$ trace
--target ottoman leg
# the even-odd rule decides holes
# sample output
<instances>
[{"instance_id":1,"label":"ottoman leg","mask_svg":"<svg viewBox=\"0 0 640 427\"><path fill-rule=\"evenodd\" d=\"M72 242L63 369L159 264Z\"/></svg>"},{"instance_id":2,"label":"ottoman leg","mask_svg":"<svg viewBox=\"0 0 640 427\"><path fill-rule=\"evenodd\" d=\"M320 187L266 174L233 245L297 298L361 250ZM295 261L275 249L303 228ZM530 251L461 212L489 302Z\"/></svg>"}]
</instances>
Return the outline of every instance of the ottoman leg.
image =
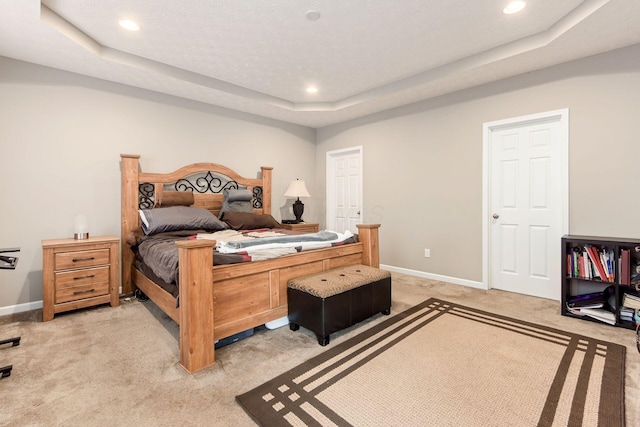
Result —
<instances>
[{"instance_id":1,"label":"ottoman leg","mask_svg":"<svg viewBox=\"0 0 640 427\"><path fill-rule=\"evenodd\" d=\"M301 327L297 324L292 322L289 324L290 330L295 331L299 330L299 327Z\"/></svg>"},{"instance_id":2,"label":"ottoman leg","mask_svg":"<svg viewBox=\"0 0 640 427\"><path fill-rule=\"evenodd\" d=\"M328 335L324 337L323 337L319 335L316 337L318 338L318 342L321 346L325 346L329 344L330 340L330 336Z\"/></svg>"},{"instance_id":3,"label":"ottoman leg","mask_svg":"<svg viewBox=\"0 0 640 427\"><path fill-rule=\"evenodd\" d=\"M383 315L389 315L390 313L390 308L386 309L381 312Z\"/></svg>"}]
</instances>

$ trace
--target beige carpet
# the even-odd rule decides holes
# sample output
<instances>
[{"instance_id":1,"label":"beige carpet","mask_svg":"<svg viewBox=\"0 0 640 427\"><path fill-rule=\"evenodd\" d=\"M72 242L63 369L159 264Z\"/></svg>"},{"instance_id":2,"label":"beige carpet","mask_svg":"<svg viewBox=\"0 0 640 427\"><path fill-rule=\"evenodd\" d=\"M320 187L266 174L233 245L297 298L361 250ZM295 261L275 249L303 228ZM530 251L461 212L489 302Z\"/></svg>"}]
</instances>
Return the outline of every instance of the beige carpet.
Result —
<instances>
[{"instance_id":1,"label":"beige carpet","mask_svg":"<svg viewBox=\"0 0 640 427\"><path fill-rule=\"evenodd\" d=\"M178 364L178 327L150 302L124 301L115 309L107 306L56 315L53 321L42 323L40 311L0 318L0 338L22 335L21 346L0 349L0 365L13 364L12 376L0 380L0 426L7 426L240 426L256 426L253 421L236 401L234 397L250 390L390 318L381 315L332 336L329 346L321 348L313 334L303 329L294 332L285 327L274 330L261 330L249 338L216 351L216 365L194 375L188 375ZM634 331L627 330L561 316L558 302L498 291L485 291L393 273L393 316L431 297L536 323L626 346L625 411L628 426L640 425L640 355L635 348ZM482 351L476 350L473 356L477 362L483 363Z\"/></svg>"},{"instance_id":2,"label":"beige carpet","mask_svg":"<svg viewBox=\"0 0 640 427\"><path fill-rule=\"evenodd\" d=\"M563 425L624 425L624 371L625 347L473 309L432 298L357 336L247 393L236 398L260 426L338 426L511 425L542 426Z\"/></svg>"}]
</instances>

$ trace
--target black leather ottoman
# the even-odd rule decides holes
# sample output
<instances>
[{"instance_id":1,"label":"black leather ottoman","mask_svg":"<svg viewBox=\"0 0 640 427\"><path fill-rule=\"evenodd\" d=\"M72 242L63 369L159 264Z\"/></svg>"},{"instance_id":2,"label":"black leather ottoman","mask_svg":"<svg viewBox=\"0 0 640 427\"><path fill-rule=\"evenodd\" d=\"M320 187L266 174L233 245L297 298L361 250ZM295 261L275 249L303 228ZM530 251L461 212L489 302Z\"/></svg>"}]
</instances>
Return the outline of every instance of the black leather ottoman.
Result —
<instances>
[{"instance_id":1,"label":"black leather ottoman","mask_svg":"<svg viewBox=\"0 0 640 427\"><path fill-rule=\"evenodd\" d=\"M330 334L351 326L381 312L386 315L390 314L391 302L391 274L386 271L363 265L356 265L326 271L319 273L290 280L288 284L287 294L288 298L288 314L291 330L298 330L300 325L316 334L319 344L325 346L330 342Z\"/></svg>"}]
</instances>

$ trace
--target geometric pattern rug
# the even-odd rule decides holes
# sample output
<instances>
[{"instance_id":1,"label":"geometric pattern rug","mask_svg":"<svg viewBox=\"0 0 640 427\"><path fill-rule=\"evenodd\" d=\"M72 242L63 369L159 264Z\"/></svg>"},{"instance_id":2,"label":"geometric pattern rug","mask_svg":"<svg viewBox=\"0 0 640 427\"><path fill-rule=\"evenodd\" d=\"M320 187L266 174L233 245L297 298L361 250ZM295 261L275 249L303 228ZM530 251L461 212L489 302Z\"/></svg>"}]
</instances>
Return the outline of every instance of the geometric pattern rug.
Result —
<instances>
[{"instance_id":1,"label":"geometric pattern rug","mask_svg":"<svg viewBox=\"0 0 640 427\"><path fill-rule=\"evenodd\" d=\"M371 328L248 392L235 398L259 426L587 426L624 426L624 381L625 347L612 343L432 298Z\"/></svg>"}]
</instances>

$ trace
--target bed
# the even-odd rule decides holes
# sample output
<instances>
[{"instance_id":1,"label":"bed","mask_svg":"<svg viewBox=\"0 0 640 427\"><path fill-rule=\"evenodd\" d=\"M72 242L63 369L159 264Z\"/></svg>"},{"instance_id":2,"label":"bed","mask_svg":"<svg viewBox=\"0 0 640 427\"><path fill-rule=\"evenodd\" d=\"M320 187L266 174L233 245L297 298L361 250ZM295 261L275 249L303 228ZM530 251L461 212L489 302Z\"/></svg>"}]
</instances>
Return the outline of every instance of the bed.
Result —
<instances>
[{"instance_id":1,"label":"bed","mask_svg":"<svg viewBox=\"0 0 640 427\"><path fill-rule=\"evenodd\" d=\"M168 173L141 172L139 155L121 154L121 171L122 293L127 294L139 289L180 326L179 342L181 366L191 374L212 365L215 360L214 345L216 341L287 316L287 283L290 279L348 265L363 264L379 268L378 233L379 224L358 224L357 243L334 246L291 254L272 259L214 266L214 252L215 240L207 239L177 240L179 306L174 295L152 280L149 274L136 267L136 256L128 240L141 226L139 210L151 209L170 191L185 191L193 193L193 206L206 209L217 216L222 208L224 199L223 192L225 188L245 187L253 193L252 212L258 215L271 215L271 197L272 167L262 167L257 178L243 177L227 167L213 163L199 163L188 165Z\"/></svg>"}]
</instances>

